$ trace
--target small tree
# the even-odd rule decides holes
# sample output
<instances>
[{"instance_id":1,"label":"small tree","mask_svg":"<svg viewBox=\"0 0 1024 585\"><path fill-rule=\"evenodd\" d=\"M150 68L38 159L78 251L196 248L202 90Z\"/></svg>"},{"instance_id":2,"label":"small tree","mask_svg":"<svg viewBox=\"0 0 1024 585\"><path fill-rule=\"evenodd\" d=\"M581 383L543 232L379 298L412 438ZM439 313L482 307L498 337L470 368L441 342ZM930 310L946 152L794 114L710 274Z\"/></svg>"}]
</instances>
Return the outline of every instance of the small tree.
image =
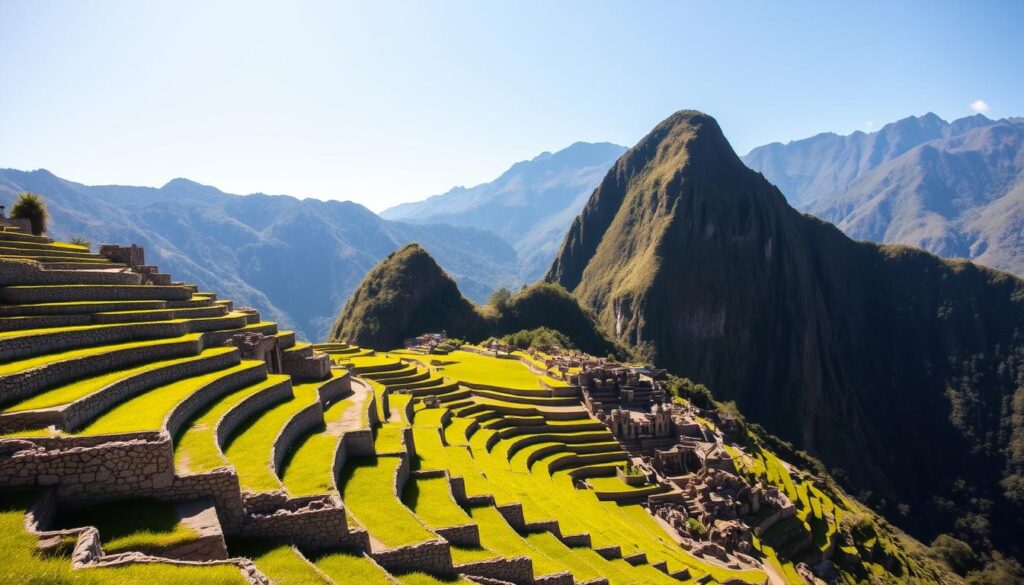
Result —
<instances>
[{"instance_id":1,"label":"small tree","mask_svg":"<svg viewBox=\"0 0 1024 585\"><path fill-rule=\"evenodd\" d=\"M488 304L500 311L502 311L506 309L512 296L511 291L505 287L501 287L493 292L488 299Z\"/></svg>"},{"instance_id":2,"label":"small tree","mask_svg":"<svg viewBox=\"0 0 1024 585\"><path fill-rule=\"evenodd\" d=\"M44 201L41 196L28 192L23 192L19 197L12 208L10 216L12 218L28 219L31 224L32 233L38 236L43 234L47 229L48 225L49 215Z\"/></svg>"},{"instance_id":3,"label":"small tree","mask_svg":"<svg viewBox=\"0 0 1024 585\"><path fill-rule=\"evenodd\" d=\"M76 245L81 246L87 249L90 249L92 244L89 240L83 237L77 236L70 240L70 243Z\"/></svg>"}]
</instances>

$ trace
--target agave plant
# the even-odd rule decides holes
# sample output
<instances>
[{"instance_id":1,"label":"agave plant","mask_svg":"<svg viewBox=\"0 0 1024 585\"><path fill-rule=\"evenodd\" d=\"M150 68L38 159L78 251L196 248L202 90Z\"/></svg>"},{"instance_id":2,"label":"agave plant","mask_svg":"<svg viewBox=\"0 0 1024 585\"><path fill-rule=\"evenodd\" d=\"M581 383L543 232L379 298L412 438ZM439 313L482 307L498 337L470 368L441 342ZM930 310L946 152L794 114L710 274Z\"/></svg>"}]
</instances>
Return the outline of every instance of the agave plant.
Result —
<instances>
[{"instance_id":1,"label":"agave plant","mask_svg":"<svg viewBox=\"0 0 1024 585\"><path fill-rule=\"evenodd\" d=\"M28 219L31 224L32 233L37 236L43 234L47 228L49 217L45 202L41 196L29 192L25 192L20 194L13 206L10 215L11 218L17 218Z\"/></svg>"}]
</instances>

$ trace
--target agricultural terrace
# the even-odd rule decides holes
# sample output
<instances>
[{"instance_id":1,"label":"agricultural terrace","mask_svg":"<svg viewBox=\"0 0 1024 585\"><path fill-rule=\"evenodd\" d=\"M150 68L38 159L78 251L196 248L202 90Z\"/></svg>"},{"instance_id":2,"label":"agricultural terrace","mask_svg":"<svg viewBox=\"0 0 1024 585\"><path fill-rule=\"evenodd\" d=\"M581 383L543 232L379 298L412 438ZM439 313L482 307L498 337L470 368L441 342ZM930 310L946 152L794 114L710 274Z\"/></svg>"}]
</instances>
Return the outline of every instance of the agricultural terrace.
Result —
<instances>
[{"instance_id":1,"label":"agricultural terrace","mask_svg":"<svg viewBox=\"0 0 1024 585\"><path fill-rule=\"evenodd\" d=\"M6 561L0 571L10 582L129 583L468 583L471 578L490 577L515 582L648 584L765 582L769 575L755 567L729 566L684 551L642 505L655 486L629 486L615 477L630 457L608 430L581 405L579 391L520 356L497 358L474 348L443 347L437 355L408 350L379 352L343 343L308 345L256 313L135 263L132 249L102 255L20 232L2 230L0 246L18 251L0 259L0 500ZM749 451L739 457L746 472L781 484L801 506L799 520L813 530L817 546L829 545L833 520L849 506L824 489L792 476L768 451ZM775 560L770 533L758 544L780 574L792 568Z\"/></svg>"}]
</instances>

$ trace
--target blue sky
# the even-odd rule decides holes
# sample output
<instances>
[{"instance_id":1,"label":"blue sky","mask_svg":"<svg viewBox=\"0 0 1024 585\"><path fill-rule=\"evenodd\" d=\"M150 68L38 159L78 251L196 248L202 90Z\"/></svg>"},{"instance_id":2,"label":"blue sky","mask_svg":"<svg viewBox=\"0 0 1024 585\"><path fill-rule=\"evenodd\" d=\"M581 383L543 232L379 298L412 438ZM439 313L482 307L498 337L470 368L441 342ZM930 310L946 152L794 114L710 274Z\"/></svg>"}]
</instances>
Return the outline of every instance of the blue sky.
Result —
<instances>
[{"instance_id":1,"label":"blue sky","mask_svg":"<svg viewBox=\"0 0 1024 585\"><path fill-rule=\"evenodd\" d=\"M655 124L679 108L697 108L716 116L739 153L766 142L796 139L822 131L853 132L930 110L948 119L972 114L971 104L982 99L990 117L1024 115L1024 2L464 2L352 3L330 2L65 2L0 0L0 167L47 168L61 176L84 183L159 185L180 175L236 193L262 192L359 201L373 210L492 179L512 163L581 140L633 144Z\"/></svg>"}]
</instances>

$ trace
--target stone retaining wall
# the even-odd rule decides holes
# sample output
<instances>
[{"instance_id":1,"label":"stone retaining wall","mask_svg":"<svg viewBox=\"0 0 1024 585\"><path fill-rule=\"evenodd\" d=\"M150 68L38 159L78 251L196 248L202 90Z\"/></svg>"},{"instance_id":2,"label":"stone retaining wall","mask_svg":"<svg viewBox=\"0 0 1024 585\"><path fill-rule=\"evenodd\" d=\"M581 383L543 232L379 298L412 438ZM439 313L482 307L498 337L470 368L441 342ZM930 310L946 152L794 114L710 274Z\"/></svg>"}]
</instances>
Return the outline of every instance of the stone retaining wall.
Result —
<instances>
[{"instance_id":1,"label":"stone retaining wall","mask_svg":"<svg viewBox=\"0 0 1024 585\"><path fill-rule=\"evenodd\" d=\"M320 550L336 549L349 539L345 509L339 503L329 506L312 502L305 507L295 510L280 509L268 514L253 513L248 515L240 533L247 536L265 538L291 543L304 549Z\"/></svg>"},{"instance_id":2,"label":"stone retaining wall","mask_svg":"<svg viewBox=\"0 0 1024 585\"><path fill-rule=\"evenodd\" d=\"M206 406L227 394L239 388L265 380L267 376L265 367L259 366L240 370L215 379L191 394L184 400L176 405L164 422L164 427L172 437L177 437L182 427L197 413Z\"/></svg>"},{"instance_id":3,"label":"stone retaining wall","mask_svg":"<svg viewBox=\"0 0 1024 585\"><path fill-rule=\"evenodd\" d=\"M171 486L173 479L173 449L168 436L151 433L136 433L101 437L75 437L48 439L0 439L0 486L56 486L58 495L61 499L94 494L137 494Z\"/></svg>"},{"instance_id":4,"label":"stone retaining wall","mask_svg":"<svg viewBox=\"0 0 1024 585\"><path fill-rule=\"evenodd\" d=\"M397 573L413 571L420 571L449 576L454 575L449 542L442 540L434 540L399 548L372 552L370 553L373 559L388 571Z\"/></svg>"},{"instance_id":5,"label":"stone retaining wall","mask_svg":"<svg viewBox=\"0 0 1024 585\"><path fill-rule=\"evenodd\" d=\"M514 529L521 532L525 530L526 524L521 503L511 503L496 506L496 510L503 516L508 524Z\"/></svg>"},{"instance_id":6,"label":"stone retaining wall","mask_svg":"<svg viewBox=\"0 0 1024 585\"><path fill-rule=\"evenodd\" d=\"M534 580L535 585L577 585L571 573L567 572L562 572L538 577Z\"/></svg>"},{"instance_id":7,"label":"stone retaining wall","mask_svg":"<svg viewBox=\"0 0 1024 585\"><path fill-rule=\"evenodd\" d=\"M90 327L84 329L57 331L18 336L0 339L0 361L3 361L65 351L82 347L132 341L178 337L189 333L224 328L240 327L244 325L244 317L236 317L232 316L179 322L136 323ZM0 289L1 292L12 289Z\"/></svg>"},{"instance_id":8,"label":"stone retaining wall","mask_svg":"<svg viewBox=\"0 0 1024 585\"><path fill-rule=\"evenodd\" d=\"M186 300L191 297L192 289L184 286L120 286L84 285L77 286L6 288L0 290L0 300L7 303L32 304L36 303L111 300Z\"/></svg>"},{"instance_id":9,"label":"stone retaining wall","mask_svg":"<svg viewBox=\"0 0 1024 585\"><path fill-rule=\"evenodd\" d=\"M146 371L114 382L92 394L75 401L61 409L61 428L68 431L77 430L100 414L138 394L157 386L170 383L181 379L235 366L241 362L238 352L234 351L188 361Z\"/></svg>"},{"instance_id":10,"label":"stone retaining wall","mask_svg":"<svg viewBox=\"0 0 1024 585\"><path fill-rule=\"evenodd\" d=\"M317 400L301 410L288 420L274 441L272 448L272 460L273 470L279 478L282 474L285 460L289 453L294 442L304 434L315 428L324 424L323 405Z\"/></svg>"},{"instance_id":11,"label":"stone retaining wall","mask_svg":"<svg viewBox=\"0 0 1024 585\"><path fill-rule=\"evenodd\" d=\"M608 560L621 559L622 555L621 549L619 545L608 545L610 546L600 547L594 549L599 555Z\"/></svg>"},{"instance_id":12,"label":"stone retaining wall","mask_svg":"<svg viewBox=\"0 0 1024 585\"><path fill-rule=\"evenodd\" d=\"M574 455L558 459L549 463L548 468L551 473L565 468L579 465L584 462L590 464L607 463L619 461L627 461L628 455L623 452L611 452L609 453L598 453L584 460L580 457Z\"/></svg>"},{"instance_id":13,"label":"stone retaining wall","mask_svg":"<svg viewBox=\"0 0 1024 585\"><path fill-rule=\"evenodd\" d=\"M26 330L53 327L62 327L86 325L92 324L93 321L91 315L85 314L78 315L44 315L30 316L0 317L0 331Z\"/></svg>"},{"instance_id":14,"label":"stone retaining wall","mask_svg":"<svg viewBox=\"0 0 1024 585\"><path fill-rule=\"evenodd\" d=\"M351 374L346 372L340 376L335 377L319 386L317 390L319 400L325 409L339 400L352 394L351 383Z\"/></svg>"},{"instance_id":15,"label":"stone retaining wall","mask_svg":"<svg viewBox=\"0 0 1024 585\"><path fill-rule=\"evenodd\" d=\"M154 300L145 301L98 303L86 303L79 305L65 305L31 306L12 305L0 306L0 315L7 316L48 315L73 314L89 314L98 312L111 311L152 310L165 308L167 301Z\"/></svg>"},{"instance_id":16,"label":"stone retaining wall","mask_svg":"<svg viewBox=\"0 0 1024 585\"><path fill-rule=\"evenodd\" d=\"M35 261L20 261L16 262L0 260L0 286L18 286L61 285L65 284L84 285L142 285L142 275L130 272L121 272L62 270L49 270L43 269L43 265ZM105 268L104 264L98 262L96 268Z\"/></svg>"},{"instance_id":17,"label":"stone retaining wall","mask_svg":"<svg viewBox=\"0 0 1024 585\"><path fill-rule=\"evenodd\" d=\"M201 339L192 339L110 351L88 356L54 362L0 377L0 401L11 402L30 396L44 389L87 376L120 369L155 360L175 358L198 354L203 348ZM0 415L0 430L7 432L2 425L3 415Z\"/></svg>"},{"instance_id":18,"label":"stone retaining wall","mask_svg":"<svg viewBox=\"0 0 1024 585\"><path fill-rule=\"evenodd\" d=\"M272 405L282 402L292 397L293 393L290 381L284 381L268 387L253 394L226 412L217 423L215 430L218 446L222 449L227 445L228 441L238 427L251 417L266 410Z\"/></svg>"},{"instance_id":19,"label":"stone retaining wall","mask_svg":"<svg viewBox=\"0 0 1024 585\"><path fill-rule=\"evenodd\" d=\"M524 555L519 557L509 558L502 557L470 563L455 565L454 569L457 573L474 576L496 579L517 585L532 585L534 581L532 560Z\"/></svg>"},{"instance_id":20,"label":"stone retaining wall","mask_svg":"<svg viewBox=\"0 0 1024 585\"><path fill-rule=\"evenodd\" d=\"M433 532L453 545L471 547L481 547L479 529L477 524L471 523L469 524L433 529Z\"/></svg>"}]
</instances>

